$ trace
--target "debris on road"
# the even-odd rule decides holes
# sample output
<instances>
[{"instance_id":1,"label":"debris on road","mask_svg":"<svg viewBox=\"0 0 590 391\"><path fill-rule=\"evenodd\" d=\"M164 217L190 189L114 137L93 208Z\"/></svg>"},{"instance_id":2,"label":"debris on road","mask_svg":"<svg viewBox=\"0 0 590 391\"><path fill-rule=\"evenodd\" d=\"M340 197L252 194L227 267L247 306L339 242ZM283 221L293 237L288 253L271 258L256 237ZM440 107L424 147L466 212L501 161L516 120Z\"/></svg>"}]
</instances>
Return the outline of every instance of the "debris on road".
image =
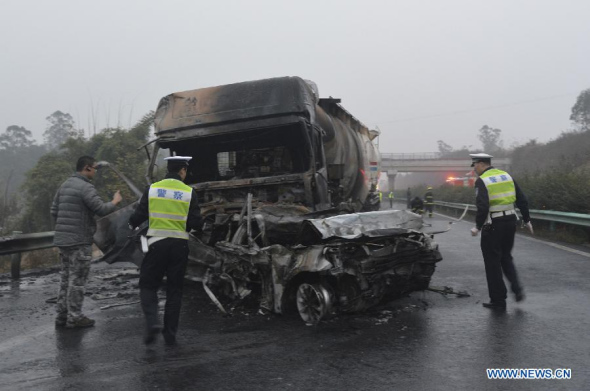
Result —
<instances>
[{"instance_id":1,"label":"debris on road","mask_svg":"<svg viewBox=\"0 0 590 391\"><path fill-rule=\"evenodd\" d=\"M445 295L452 294L457 296L458 297L470 297L471 295L466 291L456 291L451 287L445 286L443 287L429 286L426 290L438 293Z\"/></svg>"},{"instance_id":2,"label":"debris on road","mask_svg":"<svg viewBox=\"0 0 590 391\"><path fill-rule=\"evenodd\" d=\"M121 303L106 305L99 308L102 310L108 309L110 308L124 306L138 304L141 302L139 301L135 301L133 302Z\"/></svg>"}]
</instances>

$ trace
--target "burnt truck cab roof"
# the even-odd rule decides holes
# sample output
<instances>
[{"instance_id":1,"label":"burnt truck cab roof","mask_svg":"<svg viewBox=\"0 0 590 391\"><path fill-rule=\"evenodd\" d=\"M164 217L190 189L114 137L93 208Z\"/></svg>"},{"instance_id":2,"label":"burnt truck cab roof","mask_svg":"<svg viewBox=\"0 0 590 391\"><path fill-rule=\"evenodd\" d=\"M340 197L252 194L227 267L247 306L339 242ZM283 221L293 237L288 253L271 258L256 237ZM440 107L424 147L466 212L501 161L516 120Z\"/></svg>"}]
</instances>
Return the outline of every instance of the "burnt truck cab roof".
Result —
<instances>
[{"instance_id":1,"label":"burnt truck cab roof","mask_svg":"<svg viewBox=\"0 0 590 391\"><path fill-rule=\"evenodd\" d=\"M312 189L315 174L325 166L319 128L313 127L317 97L313 84L298 77L281 77L173 93L161 99L155 115L156 149L169 149L169 154L192 156L186 182L195 188L202 196L201 203L206 209L207 204L239 204L245 200L247 192L253 193L256 200L263 202L293 202L307 205L313 208L320 205L328 206L327 200ZM148 174L153 181L153 168L157 158L153 155Z\"/></svg>"},{"instance_id":2,"label":"burnt truck cab roof","mask_svg":"<svg viewBox=\"0 0 590 391\"><path fill-rule=\"evenodd\" d=\"M200 137L244 129L238 124L248 121L255 121L252 125L274 123L271 119L276 117L295 116L291 121L303 117L311 121L317 99L310 85L299 77L283 77L238 83L227 85L173 93L161 99L158 106L155 119L156 133L162 140Z\"/></svg>"}]
</instances>

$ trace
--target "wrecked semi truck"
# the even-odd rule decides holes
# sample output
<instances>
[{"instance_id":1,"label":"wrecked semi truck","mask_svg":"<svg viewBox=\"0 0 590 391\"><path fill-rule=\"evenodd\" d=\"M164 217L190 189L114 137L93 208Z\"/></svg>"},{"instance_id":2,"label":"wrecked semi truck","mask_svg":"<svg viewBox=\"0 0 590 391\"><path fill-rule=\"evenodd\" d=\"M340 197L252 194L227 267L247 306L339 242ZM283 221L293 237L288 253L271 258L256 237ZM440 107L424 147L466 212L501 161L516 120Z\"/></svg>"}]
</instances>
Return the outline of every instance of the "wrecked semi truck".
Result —
<instances>
[{"instance_id":1,"label":"wrecked semi truck","mask_svg":"<svg viewBox=\"0 0 590 391\"><path fill-rule=\"evenodd\" d=\"M147 171L148 184L159 180L164 172L158 167L163 155L192 156L185 182L196 189L205 223L202 232L191 234L188 273L191 278L201 281L211 298L224 311L218 297L233 300L255 297L261 309L281 313L296 311L307 323L315 323L332 313L360 311L388 296L426 288L441 256L431 236L421 232L422 218L406 211L378 211L378 196L376 191L380 162L379 154L373 143L378 132L371 131L342 107L337 98L320 99L316 85L297 77L283 77L173 93L160 100L155 117L156 138ZM136 248L133 254L118 250L120 255L139 258Z\"/></svg>"},{"instance_id":2,"label":"wrecked semi truck","mask_svg":"<svg viewBox=\"0 0 590 391\"><path fill-rule=\"evenodd\" d=\"M340 106L338 99L319 99L316 85L296 77L286 77L226 85L171 94L161 99L156 112L155 123L158 140L155 148L167 148L171 154L193 156L187 183L191 183L202 196L200 203L210 205L244 202L246 192L251 192L256 201L271 203L287 203L303 205L314 211L327 209L345 202L353 211L375 210L378 197L375 187L379 176L380 156L372 141L379 133L371 131Z\"/></svg>"}]
</instances>

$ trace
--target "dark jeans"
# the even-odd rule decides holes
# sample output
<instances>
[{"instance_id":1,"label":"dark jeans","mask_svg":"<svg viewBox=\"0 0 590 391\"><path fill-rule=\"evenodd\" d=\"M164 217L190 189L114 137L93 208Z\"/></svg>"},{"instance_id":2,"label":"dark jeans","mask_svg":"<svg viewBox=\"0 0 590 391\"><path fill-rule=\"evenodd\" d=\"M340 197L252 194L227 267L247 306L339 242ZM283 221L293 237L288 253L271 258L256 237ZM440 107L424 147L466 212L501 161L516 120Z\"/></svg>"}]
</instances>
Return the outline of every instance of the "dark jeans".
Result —
<instances>
[{"instance_id":1,"label":"dark jeans","mask_svg":"<svg viewBox=\"0 0 590 391\"><path fill-rule=\"evenodd\" d=\"M165 275L167 277L166 292L166 300L164 318L164 328L162 332L167 340L171 340L175 338L178 327L182 298L183 281L188 259L188 240L167 238L152 244L141 265L139 285L141 305L145 316L147 331L158 324L158 301L157 292Z\"/></svg>"},{"instance_id":2,"label":"dark jeans","mask_svg":"<svg viewBox=\"0 0 590 391\"><path fill-rule=\"evenodd\" d=\"M486 273L489 295L492 302L502 302L506 300L507 294L507 289L503 279L504 274L510 283L512 292L515 294L521 293L522 289L513 261L511 253L513 247L516 229L516 220L493 221L491 225L484 225L481 235L481 247L483 255Z\"/></svg>"}]
</instances>

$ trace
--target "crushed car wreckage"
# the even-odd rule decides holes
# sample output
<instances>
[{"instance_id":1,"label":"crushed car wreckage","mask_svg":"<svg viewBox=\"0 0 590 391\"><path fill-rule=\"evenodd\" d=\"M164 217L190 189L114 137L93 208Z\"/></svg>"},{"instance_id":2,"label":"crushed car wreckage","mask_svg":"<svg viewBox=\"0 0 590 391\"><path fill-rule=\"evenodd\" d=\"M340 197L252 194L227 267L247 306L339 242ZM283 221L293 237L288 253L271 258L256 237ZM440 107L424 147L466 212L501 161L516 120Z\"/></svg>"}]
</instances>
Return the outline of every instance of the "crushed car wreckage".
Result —
<instances>
[{"instance_id":1,"label":"crushed car wreckage","mask_svg":"<svg viewBox=\"0 0 590 391\"><path fill-rule=\"evenodd\" d=\"M428 235L418 231L422 224L421 217L406 211L394 210L347 214L324 218L300 217L300 229L296 244L274 244L260 248L253 235L262 239L267 232L282 224L293 225L293 219L284 222L267 212L264 207L254 212L250 220L246 215L239 225L239 216L235 218L236 226L232 241L218 241L213 249L196 241L191 255L197 256L190 264L194 267L208 261L212 262L200 273L201 278L211 284L221 288L226 296L237 299L252 291L260 292L260 308L278 313L297 311L306 323L315 323L333 313L359 311L370 307L389 295L395 296L403 293L427 288L436 264L441 258L437 246ZM254 223L258 227L245 235L246 241L252 244L243 243L241 232L249 221L263 222L268 224ZM192 275L198 275L198 271L194 269Z\"/></svg>"},{"instance_id":2,"label":"crushed car wreckage","mask_svg":"<svg viewBox=\"0 0 590 391\"><path fill-rule=\"evenodd\" d=\"M168 149L168 155L192 156L186 183L196 189L205 223L202 231L190 234L188 277L201 282L217 306L226 311L213 292L233 300L255 295L261 309L277 313L298 312L304 321L313 324L334 313L362 311L386 297L427 288L437 262L442 259L437 245L429 234L422 232L423 218L408 211L390 210L380 211L376 186L381 158L372 141L379 134L367 128L340 106L337 99L319 99L316 84L296 77L284 77L222 86L171 94L161 100L156 113L156 138L150 157L147 178L149 184L157 179L158 153ZM138 242L147 227L131 232L125 223L133 208L132 204L100 220L95 241L103 251L106 262L121 260L140 264L143 257Z\"/></svg>"}]
</instances>

